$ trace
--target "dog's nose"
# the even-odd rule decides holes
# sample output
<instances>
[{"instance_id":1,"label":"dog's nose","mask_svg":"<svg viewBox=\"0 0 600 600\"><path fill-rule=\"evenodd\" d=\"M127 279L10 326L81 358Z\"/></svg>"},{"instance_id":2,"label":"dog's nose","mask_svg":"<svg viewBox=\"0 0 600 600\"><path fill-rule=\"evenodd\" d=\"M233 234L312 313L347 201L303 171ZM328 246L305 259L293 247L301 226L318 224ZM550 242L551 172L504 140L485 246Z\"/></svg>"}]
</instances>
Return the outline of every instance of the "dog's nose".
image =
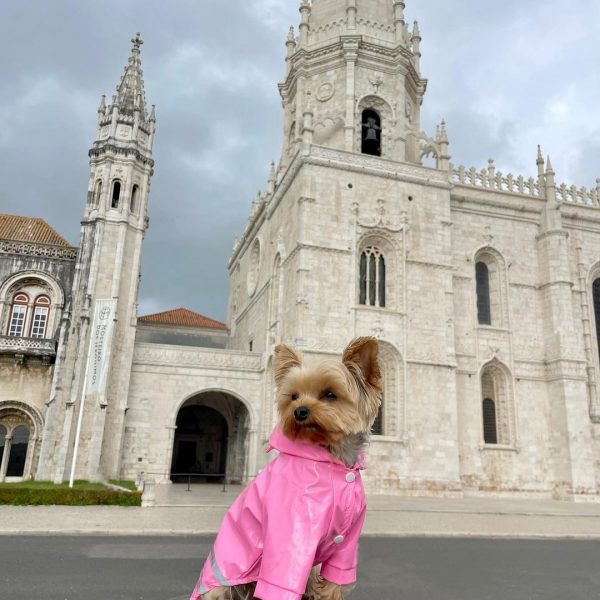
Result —
<instances>
[{"instance_id":1,"label":"dog's nose","mask_svg":"<svg viewBox=\"0 0 600 600\"><path fill-rule=\"evenodd\" d=\"M294 412L295 419L300 422L304 421L308 418L310 411L307 407L302 406L302 407L297 408Z\"/></svg>"}]
</instances>

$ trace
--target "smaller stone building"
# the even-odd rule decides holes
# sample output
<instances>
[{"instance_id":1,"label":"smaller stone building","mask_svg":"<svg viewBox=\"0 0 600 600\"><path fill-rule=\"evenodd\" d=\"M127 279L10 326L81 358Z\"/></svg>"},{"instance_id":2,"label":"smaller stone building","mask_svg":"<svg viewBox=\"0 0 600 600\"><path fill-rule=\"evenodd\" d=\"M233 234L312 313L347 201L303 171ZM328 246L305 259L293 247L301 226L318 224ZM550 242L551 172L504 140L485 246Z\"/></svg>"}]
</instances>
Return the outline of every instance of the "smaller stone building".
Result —
<instances>
[{"instance_id":1,"label":"smaller stone building","mask_svg":"<svg viewBox=\"0 0 600 600\"><path fill-rule=\"evenodd\" d=\"M42 219L1 214L0 219L0 481L13 479L35 477L44 427L44 415L48 404L54 396L56 389L53 367L60 347L64 352L64 341L67 334L64 324L64 319L69 310L68 302L73 278L77 249L72 246Z\"/></svg>"}]
</instances>

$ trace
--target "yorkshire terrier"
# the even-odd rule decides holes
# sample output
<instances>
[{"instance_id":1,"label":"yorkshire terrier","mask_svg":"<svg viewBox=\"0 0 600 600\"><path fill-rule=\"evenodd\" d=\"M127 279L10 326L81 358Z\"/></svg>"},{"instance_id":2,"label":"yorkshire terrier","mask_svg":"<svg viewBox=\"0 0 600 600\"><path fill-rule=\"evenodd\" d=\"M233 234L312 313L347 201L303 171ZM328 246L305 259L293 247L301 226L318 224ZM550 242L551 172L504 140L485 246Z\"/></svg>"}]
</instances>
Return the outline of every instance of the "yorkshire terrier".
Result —
<instances>
[{"instance_id":1,"label":"yorkshire terrier","mask_svg":"<svg viewBox=\"0 0 600 600\"><path fill-rule=\"evenodd\" d=\"M371 428L381 402L381 378L377 360L378 347L375 338L358 338L351 342L341 358L307 362L301 354L283 344L275 348L274 367L279 423L271 435L268 451L276 449L279 453L241 494L224 517L212 551L207 559L190 600L343 600L355 584L358 553L358 542L366 511L364 491L360 474Z\"/></svg>"}]
</instances>

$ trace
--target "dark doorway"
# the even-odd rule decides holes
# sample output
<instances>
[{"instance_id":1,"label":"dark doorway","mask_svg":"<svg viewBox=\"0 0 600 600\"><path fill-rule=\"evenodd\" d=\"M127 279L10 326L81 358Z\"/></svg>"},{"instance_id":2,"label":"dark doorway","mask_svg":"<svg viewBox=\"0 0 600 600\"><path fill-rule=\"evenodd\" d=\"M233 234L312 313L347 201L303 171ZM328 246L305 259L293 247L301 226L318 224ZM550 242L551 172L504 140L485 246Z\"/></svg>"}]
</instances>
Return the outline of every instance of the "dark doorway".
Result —
<instances>
[{"instance_id":1,"label":"dark doorway","mask_svg":"<svg viewBox=\"0 0 600 600\"><path fill-rule=\"evenodd\" d=\"M8 463L6 473L6 477L22 477L24 473L26 459L29 439L29 430L24 426L18 426L13 432Z\"/></svg>"},{"instance_id":2,"label":"dark doorway","mask_svg":"<svg viewBox=\"0 0 600 600\"><path fill-rule=\"evenodd\" d=\"M226 473L228 428L226 419L220 412L207 406L198 405L184 406L179 412L176 423L177 427L174 442L171 476L172 482L183 482L189 479L193 482L210 482L219 483L223 481Z\"/></svg>"}]
</instances>

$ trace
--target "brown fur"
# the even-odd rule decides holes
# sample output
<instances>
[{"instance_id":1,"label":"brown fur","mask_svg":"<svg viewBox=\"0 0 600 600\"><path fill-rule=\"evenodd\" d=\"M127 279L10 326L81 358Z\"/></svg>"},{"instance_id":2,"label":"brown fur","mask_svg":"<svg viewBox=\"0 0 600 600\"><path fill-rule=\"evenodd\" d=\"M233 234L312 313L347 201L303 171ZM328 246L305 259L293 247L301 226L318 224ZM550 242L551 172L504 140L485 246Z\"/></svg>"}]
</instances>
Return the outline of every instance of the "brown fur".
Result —
<instances>
[{"instance_id":1,"label":"brown fur","mask_svg":"<svg viewBox=\"0 0 600 600\"><path fill-rule=\"evenodd\" d=\"M382 387L380 371L377 360L378 345L374 338L364 337L353 340L344 351L342 360L328 359L308 363L303 356L288 346L280 345L275 348L274 359L274 377L277 389L277 403L282 433L293 440L299 440L325 447L335 457L343 459L347 466L353 466L366 441L380 405ZM340 586L321 578L317 567L311 572L302 600L343 600L355 585ZM204 595L202 600L250 600L254 597L255 583L229 588L216 588ZM293 412L300 406L308 408L310 412L307 420L298 423ZM333 393L335 398L326 397L328 393Z\"/></svg>"}]
</instances>

